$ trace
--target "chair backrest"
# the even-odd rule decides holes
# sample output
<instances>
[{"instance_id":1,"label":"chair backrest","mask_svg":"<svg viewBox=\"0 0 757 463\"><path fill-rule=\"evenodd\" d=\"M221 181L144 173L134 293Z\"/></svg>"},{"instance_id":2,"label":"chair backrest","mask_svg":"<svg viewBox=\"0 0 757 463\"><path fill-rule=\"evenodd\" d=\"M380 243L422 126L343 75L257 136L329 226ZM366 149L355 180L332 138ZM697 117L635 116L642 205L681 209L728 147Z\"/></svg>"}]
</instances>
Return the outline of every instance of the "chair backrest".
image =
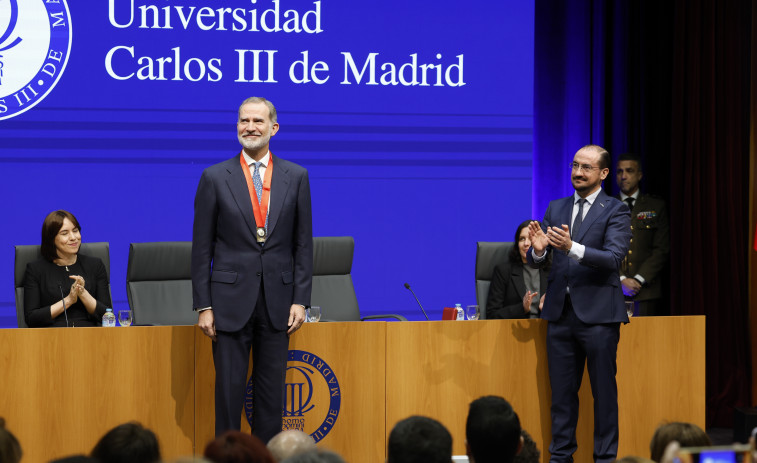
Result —
<instances>
[{"instance_id":1,"label":"chair backrest","mask_svg":"<svg viewBox=\"0 0 757 463\"><path fill-rule=\"evenodd\" d=\"M146 325L194 325L197 321L197 315L193 310L191 275L191 242L163 242L131 243L127 268L127 294L129 305L133 312L133 320L135 324Z\"/></svg>"},{"instance_id":2,"label":"chair backrest","mask_svg":"<svg viewBox=\"0 0 757 463\"><path fill-rule=\"evenodd\" d=\"M481 314L480 319L486 319L486 305L493 272L496 265L506 261L513 244L512 242L477 242L475 275L476 283L476 295Z\"/></svg>"},{"instance_id":3,"label":"chair backrest","mask_svg":"<svg viewBox=\"0 0 757 463\"><path fill-rule=\"evenodd\" d=\"M28 327L25 321L24 312L24 280L27 264L33 262L42 258L40 245L16 245L15 250L14 282L18 328L24 328ZM109 282L108 289L110 295L110 282L109 278L110 272L109 243L105 242L95 242L91 243L82 243L80 249L80 253L88 256L96 257L102 260L105 266Z\"/></svg>"},{"instance_id":4,"label":"chair backrest","mask_svg":"<svg viewBox=\"0 0 757 463\"><path fill-rule=\"evenodd\" d=\"M351 271L354 249L354 239L349 236L344 237L314 237L313 242L314 257L311 305L321 307L323 320L335 321L360 321L360 314L358 304L351 276Z\"/></svg>"}]
</instances>

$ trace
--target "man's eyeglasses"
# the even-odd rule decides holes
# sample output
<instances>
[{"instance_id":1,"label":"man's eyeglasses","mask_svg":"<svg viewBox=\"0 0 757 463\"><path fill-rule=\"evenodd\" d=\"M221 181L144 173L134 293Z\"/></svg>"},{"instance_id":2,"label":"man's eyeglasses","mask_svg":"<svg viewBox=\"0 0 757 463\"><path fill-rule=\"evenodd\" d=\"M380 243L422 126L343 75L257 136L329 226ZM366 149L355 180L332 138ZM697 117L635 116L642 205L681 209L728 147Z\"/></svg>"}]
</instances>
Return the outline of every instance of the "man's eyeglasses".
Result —
<instances>
[{"instance_id":1,"label":"man's eyeglasses","mask_svg":"<svg viewBox=\"0 0 757 463\"><path fill-rule=\"evenodd\" d=\"M589 164L579 164L575 162L574 162L570 164L572 170L575 171L579 171L590 172L596 169L600 169L600 167L588 165Z\"/></svg>"}]
</instances>

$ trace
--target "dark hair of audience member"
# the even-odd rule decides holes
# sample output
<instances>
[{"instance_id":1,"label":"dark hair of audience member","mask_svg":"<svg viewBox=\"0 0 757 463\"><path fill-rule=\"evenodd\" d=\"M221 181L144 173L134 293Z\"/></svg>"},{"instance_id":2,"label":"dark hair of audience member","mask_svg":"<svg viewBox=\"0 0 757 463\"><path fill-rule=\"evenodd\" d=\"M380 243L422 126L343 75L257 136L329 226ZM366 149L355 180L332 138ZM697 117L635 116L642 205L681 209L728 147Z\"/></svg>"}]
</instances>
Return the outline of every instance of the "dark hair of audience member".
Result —
<instances>
[{"instance_id":1,"label":"dark hair of audience member","mask_svg":"<svg viewBox=\"0 0 757 463\"><path fill-rule=\"evenodd\" d=\"M412 416L397 423L390 433L387 448L387 463L450 463L452 455L452 436L440 422L424 416Z\"/></svg>"},{"instance_id":2,"label":"dark hair of audience member","mask_svg":"<svg viewBox=\"0 0 757 463\"><path fill-rule=\"evenodd\" d=\"M9 431L5 427L5 422L4 418L0 417L0 462L5 463L17 463L21 460L22 452L20 444L16 437Z\"/></svg>"},{"instance_id":3,"label":"dark hair of audience member","mask_svg":"<svg viewBox=\"0 0 757 463\"><path fill-rule=\"evenodd\" d=\"M512 407L504 398L496 396L485 396L475 400L471 403L466 423L466 437L471 455L476 463L505 462L512 461L520 446L521 428L519 419Z\"/></svg>"},{"instance_id":4,"label":"dark hair of audience member","mask_svg":"<svg viewBox=\"0 0 757 463\"><path fill-rule=\"evenodd\" d=\"M275 463L274 458L264 443L257 437L250 434L237 431L228 431L209 442L205 449L204 456L208 459L215 463Z\"/></svg>"},{"instance_id":5,"label":"dark hair of audience member","mask_svg":"<svg viewBox=\"0 0 757 463\"><path fill-rule=\"evenodd\" d=\"M202 456L182 456L184 457L179 457L170 463L213 463L206 458Z\"/></svg>"},{"instance_id":6,"label":"dark hair of audience member","mask_svg":"<svg viewBox=\"0 0 757 463\"><path fill-rule=\"evenodd\" d=\"M346 463L344 459L337 453L323 449L317 449L297 454L283 460L281 463Z\"/></svg>"},{"instance_id":7,"label":"dark hair of audience member","mask_svg":"<svg viewBox=\"0 0 757 463\"><path fill-rule=\"evenodd\" d=\"M91 457L102 463L157 463L161 461L160 447L156 435L150 430L135 422L129 422L115 427L109 431L100 439L91 452Z\"/></svg>"},{"instance_id":8,"label":"dark hair of audience member","mask_svg":"<svg viewBox=\"0 0 757 463\"><path fill-rule=\"evenodd\" d=\"M521 436L523 439L523 445L520 452L513 458L513 463L541 463L540 451L536 443L528 432L524 428L521 431Z\"/></svg>"},{"instance_id":9,"label":"dark hair of audience member","mask_svg":"<svg viewBox=\"0 0 757 463\"><path fill-rule=\"evenodd\" d=\"M83 455L75 455L66 457L50 461L49 463L99 463L99 460L94 459L94 458Z\"/></svg>"},{"instance_id":10,"label":"dark hair of audience member","mask_svg":"<svg viewBox=\"0 0 757 463\"><path fill-rule=\"evenodd\" d=\"M683 422L673 422L659 426L655 431L650 443L650 449L651 459L659 463L668 444L673 441L677 441L683 447L690 447L711 446L712 444L709 438L705 432L695 424Z\"/></svg>"},{"instance_id":11,"label":"dark hair of audience member","mask_svg":"<svg viewBox=\"0 0 757 463\"><path fill-rule=\"evenodd\" d=\"M646 458L630 455L629 456L625 456L616 460L615 463L648 463L652 461Z\"/></svg>"}]
</instances>

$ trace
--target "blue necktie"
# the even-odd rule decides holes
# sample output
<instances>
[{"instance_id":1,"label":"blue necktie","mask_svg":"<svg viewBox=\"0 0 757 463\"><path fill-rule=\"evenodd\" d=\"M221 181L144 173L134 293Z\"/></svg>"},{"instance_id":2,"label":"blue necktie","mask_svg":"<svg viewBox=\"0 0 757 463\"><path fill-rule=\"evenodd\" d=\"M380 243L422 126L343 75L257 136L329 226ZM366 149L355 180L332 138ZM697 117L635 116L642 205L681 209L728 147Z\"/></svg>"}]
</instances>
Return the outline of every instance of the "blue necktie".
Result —
<instances>
[{"instance_id":1,"label":"blue necktie","mask_svg":"<svg viewBox=\"0 0 757 463\"><path fill-rule=\"evenodd\" d=\"M583 219L583 206L587 199L582 198L578 200L578 212L574 220L573 225L571 229L571 237L574 237L580 229Z\"/></svg>"},{"instance_id":2,"label":"blue necktie","mask_svg":"<svg viewBox=\"0 0 757 463\"><path fill-rule=\"evenodd\" d=\"M262 183L260 175L259 169L263 162L255 162L254 171L252 177L254 186L258 200L259 205L262 200ZM265 228L267 232L268 226L268 215L266 215L265 222Z\"/></svg>"}]
</instances>

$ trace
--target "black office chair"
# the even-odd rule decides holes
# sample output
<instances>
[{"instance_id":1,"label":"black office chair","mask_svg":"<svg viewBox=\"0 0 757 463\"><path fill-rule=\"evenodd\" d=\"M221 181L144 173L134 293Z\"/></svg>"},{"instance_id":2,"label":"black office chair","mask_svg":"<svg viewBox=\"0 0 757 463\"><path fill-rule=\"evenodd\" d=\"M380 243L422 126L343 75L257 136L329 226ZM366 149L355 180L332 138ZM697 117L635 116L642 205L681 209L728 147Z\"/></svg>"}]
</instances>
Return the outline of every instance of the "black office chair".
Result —
<instances>
[{"instance_id":1,"label":"black office chair","mask_svg":"<svg viewBox=\"0 0 757 463\"><path fill-rule=\"evenodd\" d=\"M480 308L480 319L486 319L486 307L489 290L494 270L497 265L506 261L513 244L512 242L477 242L475 275L476 283L476 292L477 302Z\"/></svg>"},{"instance_id":2,"label":"black office chair","mask_svg":"<svg viewBox=\"0 0 757 463\"><path fill-rule=\"evenodd\" d=\"M351 275L354 247L354 238L348 237L314 237L313 242L314 257L311 302L311 306L321 306L323 321L355 321L391 318L402 321L408 320L403 316L394 314L386 314L361 317Z\"/></svg>"},{"instance_id":3,"label":"black office chair","mask_svg":"<svg viewBox=\"0 0 757 463\"><path fill-rule=\"evenodd\" d=\"M42 258L40 245L17 245L15 248L15 256L14 279L17 320L19 328L27 328L24 315L24 277L26 270L27 264L33 262ZM105 266L108 278L108 290L110 296L110 270L109 243L105 242L96 242L92 243L82 243L79 253L89 256L100 258L103 262Z\"/></svg>"},{"instance_id":4,"label":"black office chair","mask_svg":"<svg viewBox=\"0 0 757 463\"><path fill-rule=\"evenodd\" d=\"M148 242L148 243L130 243L127 271L127 294L129 305L133 312L134 325L193 325L197 323L197 315L193 310L191 275L191 242Z\"/></svg>"}]
</instances>

